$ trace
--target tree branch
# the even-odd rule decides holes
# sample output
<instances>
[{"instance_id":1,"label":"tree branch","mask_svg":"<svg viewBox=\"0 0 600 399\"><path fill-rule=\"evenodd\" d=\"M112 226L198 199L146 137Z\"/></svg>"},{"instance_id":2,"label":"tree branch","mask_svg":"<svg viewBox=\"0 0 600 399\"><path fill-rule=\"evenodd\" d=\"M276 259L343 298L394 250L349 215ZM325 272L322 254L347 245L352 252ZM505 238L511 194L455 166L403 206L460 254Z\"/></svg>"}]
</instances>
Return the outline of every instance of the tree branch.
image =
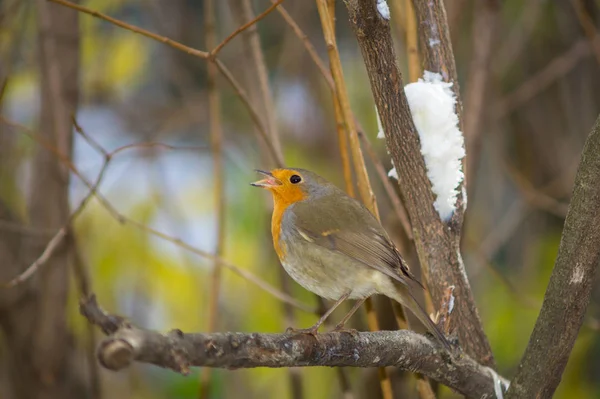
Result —
<instances>
[{"instance_id":1,"label":"tree branch","mask_svg":"<svg viewBox=\"0 0 600 399\"><path fill-rule=\"evenodd\" d=\"M399 185L411 222L419 260L429 289L433 297L435 308L439 309L448 286L455 286L453 293L456 299L456 305L450 320L450 329L457 331L461 344L469 355L486 365L493 365L493 357L479 318L460 253L460 229L462 225L463 201L459 198L455 214L447 225L443 222L434 208L434 196L420 149L420 142L404 92L404 85L397 64L388 22L379 15L373 0L346 0L351 22L364 59L375 102L380 115L386 137L386 143L399 177ZM436 59L430 54L426 58L445 65L445 57L450 57L452 64L441 71L446 78L455 76L453 58L448 34L436 29L438 42L436 46L446 50L441 51ZM421 3L415 7L419 17ZM430 30L433 22L428 22Z\"/></svg>"},{"instance_id":2,"label":"tree branch","mask_svg":"<svg viewBox=\"0 0 600 399\"><path fill-rule=\"evenodd\" d=\"M167 368L188 375L190 367L195 366L233 369L240 368L271 367L269 368L318 366L341 367L379 367L390 366L421 373L448 386L466 396L476 398L493 397L494 383L492 375L488 369L467 356L452 357L438 348L437 344L423 336L408 330L372 332L335 332L320 334L316 337L306 334L215 333L211 334L194 333L186 334L177 329L165 334L137 328L121 317L108 314L98 307L95 295L81 302L80 312L92 323L100 327L109 337L100 343L97 354L100 363L107 369L120 370L129 366L134 361L153 364L160 367Z\"/></svg>"},{"instance_id":3,"label":"tree branch","mask_svg":"<svg viewBox=\"0 0 600 399\"><path fill-rule=\"evenodd\" d=\"M593 281L600 262L600 184L600 115L585 144L577 174L572 198L567 215L557 258L544 299L542 307L527 348L509 391L509 397L516 398L552 397L558 385L582 323L590 298Z\"/></svg>"}]
</instances>

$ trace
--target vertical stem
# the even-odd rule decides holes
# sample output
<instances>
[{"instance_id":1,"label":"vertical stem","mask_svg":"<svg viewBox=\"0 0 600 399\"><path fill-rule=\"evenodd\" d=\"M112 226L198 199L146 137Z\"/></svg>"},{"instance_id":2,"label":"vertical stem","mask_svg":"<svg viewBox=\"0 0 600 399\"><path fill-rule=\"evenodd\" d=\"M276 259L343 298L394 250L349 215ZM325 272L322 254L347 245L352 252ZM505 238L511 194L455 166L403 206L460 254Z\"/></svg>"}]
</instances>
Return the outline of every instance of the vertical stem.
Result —
<instances>
[{"instance_id":1,"label":"vertical stem","mask_svg":"<svg viewBox=\"0 0 600 399\"><path fill-rule=\"evenodd\" d=\"M332 75L335 85L336 92L341 108L345 128L348 133L354 168L356 173L359 193L365 206L377 217L379 216L375 198L370 185L358 137L355 121L350 106L341 63L333 29L330 22L329 11L327 7L326 0L317 0L317 4L329 56Z\"/></svg>"},{"instance_id":2,"label":"vertical stem","mask_svg":"<svg viewBox=\"0 0 600 399\"><path fill-rule=\"evenodd\" d=\"M418 49L418 35L415 11L411 0L403 0L405 12L406 38L406 44L408 65L409 79L410 82L416 82L422 74L419 54Z\"/></svg>"},{"instance_id":3,"label":"vertical stem","mask_svg":"<svg viewBox=\"0 0 600 399\"><path fill-rule=\"evenodd\" d=\"M333 90L334 113L336 122L336 129L342 163L345 185L346 191L350 197L355 197L355 192L352 177L351 163L348 151L348 143L341 106L338 98L335 94L335 90ZM327 0L327 6L333 32L335 36L335 0Z\"/></svg>"},{"instance_id":4,"label":"vertical stem","mask_svg":"<svg viewBox=\"0 0 600 399\"><path fill-rule=\"evenodd\" d=\"M249 81L256 79L259 86L251 85L251 98L259 104L259 108L266 119L266 124L272 145L277 157L274 161L278 167L283 167L283 153L276 121L275 106L269 84L267 69L256 25L253 25L243 32L248 57L251 62L247 77ZM254 19L254 14L250 0L232 0L231 5L235 13L242 24ZM293 399L302 399L303 394L301 369L291 368L289 374L291 395ZM291 290L289 284L290 278L282 267L278 268L280 284L283 292L289 295ZM282 303L286 323L289 327L295 325L294 309L289 303Z\"/></svg>"},{"instance_id":5,"label":"vertical stem","mask_svg":"<svg viewBox=\"0 0 600 399\"><path fill-rule=\"evenodd\" d=\"M336 41L334 27L334 15L330 15L330 4L325 0L316 0L317 6L326 43L330 62L330 66L335 88L334 96L339 104L344 127L348 134L354 167L357 177L358 189L362 201L369 210L379 219L379 214L373 192L371 188L359 141L356 125L351 109L343 75L343 72ZM384 399L392 399L393 395L390 378L385 368L379 368L379 378ZM369 329L373 331L379 330L379 325L372 299L368 298L365 303Z\"/></svg>"},{"instance_id":6,"label":"vertical stem","mask_svg":"<svg viewBox=\"0 0 600 399\"><path fill-rule=\"evenodd\" d=\"M221 115L220 96L216 86L217 67L212 60L208 60L207 67L207 83L211 148L213 159L214 202L217 219L216 235L217 239L215 251L215 256L222 257L224 248L225 232L224 175L223 169L222 136ZM215 261L212 270L209 289L207 331L216 331L218 320L218 305L220 293L222 267L220 263ZM213 48L217 44L215 28L216 14L214 0L206 0L204 5L205 23L205 42L207 48ZM201 369L199 398L209 398L211 390L212 382L211 376L212 372L211 367Z\"/></svg>"}]
</instances>

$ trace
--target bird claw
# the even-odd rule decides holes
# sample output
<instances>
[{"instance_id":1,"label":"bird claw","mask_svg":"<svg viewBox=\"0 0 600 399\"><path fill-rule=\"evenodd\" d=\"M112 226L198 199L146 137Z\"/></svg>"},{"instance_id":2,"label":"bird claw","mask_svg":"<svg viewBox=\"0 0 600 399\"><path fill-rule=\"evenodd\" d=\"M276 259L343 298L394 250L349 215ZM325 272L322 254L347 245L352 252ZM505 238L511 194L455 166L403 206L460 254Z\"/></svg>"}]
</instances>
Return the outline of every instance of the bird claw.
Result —
<instances>
[{"instance_id":1,"label":"bird claw","mask_svg":"<svg viewBox=\"0 0 600 399\"><path fill-rule=\"evenodd\" d=\"M302 329L298 329L291 327L286 328L286 333L297 334L306 334L311 335L315 337L318 335L318 327L312 326L313 327Z\"/></svg>"},{"instance_id":2,"label":"bird claw","mask_svg":"<svg viewBox=\"0 0 600 399\"><path fill-rule=\"evenodd\" d=\"M333 332L344 332L349 334L353 336L353 337L357 337L358 335L358 330L351 328L344 328L344 326L343 324L339 324L334 327Z\"/></svg>"}]
</instances>

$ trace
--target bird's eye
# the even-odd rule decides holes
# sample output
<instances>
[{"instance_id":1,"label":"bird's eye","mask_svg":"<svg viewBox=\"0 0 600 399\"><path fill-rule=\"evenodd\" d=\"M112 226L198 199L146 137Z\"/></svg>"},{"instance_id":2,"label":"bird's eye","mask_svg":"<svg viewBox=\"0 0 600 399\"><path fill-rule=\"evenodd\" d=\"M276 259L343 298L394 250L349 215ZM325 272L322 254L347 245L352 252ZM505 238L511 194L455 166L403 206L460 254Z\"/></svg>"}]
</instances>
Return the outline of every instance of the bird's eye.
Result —
<instances>
[{"instance_id":1,"label":"bird's eye","mask_svg":"<svg viewBox=\"0 0 600 399\"><path fill-rule=\"evenodd\" d=\"M302 178L298 175L293 175L290 177L290 181L292 184L296 184L301 182L302 180Z\"/></svg>"}]
</instances>

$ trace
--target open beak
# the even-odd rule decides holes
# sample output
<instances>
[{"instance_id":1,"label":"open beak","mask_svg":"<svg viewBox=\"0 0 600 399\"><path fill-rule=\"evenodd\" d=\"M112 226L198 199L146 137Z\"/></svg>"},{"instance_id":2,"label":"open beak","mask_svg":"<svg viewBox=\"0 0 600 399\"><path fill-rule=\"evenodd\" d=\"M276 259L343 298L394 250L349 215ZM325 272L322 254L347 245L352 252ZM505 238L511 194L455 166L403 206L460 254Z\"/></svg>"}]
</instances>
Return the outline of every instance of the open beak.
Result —
<instances>
[{"instance_id":1,"label":"open beak","mask_svg":"<svg viewBox=\"0 0 600 399\"><path fill-rule=\"evenodd\" d=\"M261 180L251 183L252 186L265 188L269 188L281 185L282 184L280 180L279 180L270 173L265 171L259 170L258 169L255 171L267 177L265 179Z\"/></svg>"}]
</instances>

